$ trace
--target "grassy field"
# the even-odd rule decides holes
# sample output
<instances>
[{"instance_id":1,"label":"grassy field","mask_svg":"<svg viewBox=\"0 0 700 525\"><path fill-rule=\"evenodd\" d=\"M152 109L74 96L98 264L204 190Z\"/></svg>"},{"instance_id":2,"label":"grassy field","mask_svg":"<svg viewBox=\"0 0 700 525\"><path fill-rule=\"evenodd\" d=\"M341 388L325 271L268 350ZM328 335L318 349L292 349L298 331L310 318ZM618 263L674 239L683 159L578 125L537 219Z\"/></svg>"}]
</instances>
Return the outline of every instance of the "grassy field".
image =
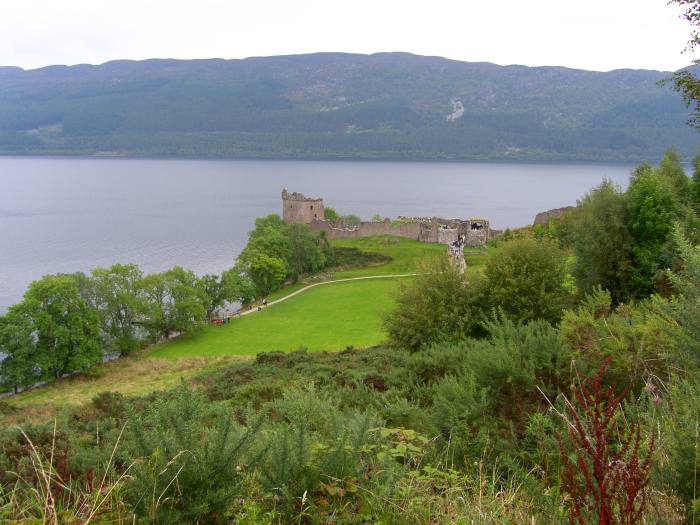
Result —
<instances>
[{"instance_id":1,"label":"grassy field","mask_svg":"<svg viewBox=\"0 0 700 525\"><path fill-rule=\"evenodd\" d=\"M206 327L203 333L159 345L149 352L149 356L174 358L202 356L253 355L259 352L276 350L289 351L303 347L311 351L341 349L349 345L363 347L380 343L385 337L382 327L382 317L393 305L392 293L397 288L397 279L388 278L324 284L311 289L284 302L248 316L233 319L228 325Z\"/></svg>"},{"instance_id":2,"label":"grassy field","mask_svg":"<svg viewBox=\"0 0 700 525\"><path fill-rule=\"evenodd\" d=\"M404 274L418 271L424 261L428 261L445 256L447 248L443 245L424 243L409 239L381 236L383 237L373 237L353 239L340 239L332 241L332 246L354 247L363 251L380 253L392 257L391 261L383 265L337 271L332 273L332 278L336 279L376 275Z\"/></svg>"},{"instance_id":3,"label":"grassy field","mask_svg":"<svg viewBox=\"0 0 700 525\"><path fill-rule=\"evenodd\" d=\"M385 337L382 327L382 317L393 305L392 295L401 281L406 282L409 278L387 278L324 284L310 289L277 305L245 317L240 317L223 326L208 326L202 333L160 344L144 352L97 367L94 373L60 380L43 387L3 400L11 406L22 407L21 411L8 413L0 417L0 423L7 424L36 419L45 419L61 407L81 405L102 391L115 391L127 395L138 395L169 387L202 371L215 368L236 359L246 359L259 352L276 350L291 351L304 347L310 351L343 349L350 344L359 348L381 343ZM346 278L413 273L421 270L422 261L445 256L445 246L395 238L376 237L333 241L333 245L353 247L389 255L393 260L383 265L329 272L289 286L268 297L270 301L287 295L311 283ZM478 255L466 257L470 271L480 271L486 257Z\"/></svg>"}]
</instances>

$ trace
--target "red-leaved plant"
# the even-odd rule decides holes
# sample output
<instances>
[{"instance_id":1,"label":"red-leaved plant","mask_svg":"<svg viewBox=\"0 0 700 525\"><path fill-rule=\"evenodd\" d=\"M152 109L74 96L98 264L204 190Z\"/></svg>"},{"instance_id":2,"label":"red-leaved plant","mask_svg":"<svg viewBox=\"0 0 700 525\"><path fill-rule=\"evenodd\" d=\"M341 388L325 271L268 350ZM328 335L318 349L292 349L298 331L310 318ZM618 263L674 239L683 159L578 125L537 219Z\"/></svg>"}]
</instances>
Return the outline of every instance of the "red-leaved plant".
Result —
<instances>
[{"instance_id":1,"label":"red-leaved plant","mask_svg":"<svg viewBox=\"0 0 700 525\"><path fill-rule=\"evenodd\" d=\"M632 525L640 523L647 504L647 488L654 444L653 433L649 440L646 455L642 458L642 435L640 423L627 421L622 412L622 403L628 392L616 394L614 386L604 386L604 374L610 363L607 358L594 376L582 378L577 372L577 384L572 385L572 399L566 399L566 414L560 414L567 423L567 434L558 436L563 464L563 488L569 497L567 501L571 525L584 525L591 522L600 525Z\"/></svg>"}]
</instances>

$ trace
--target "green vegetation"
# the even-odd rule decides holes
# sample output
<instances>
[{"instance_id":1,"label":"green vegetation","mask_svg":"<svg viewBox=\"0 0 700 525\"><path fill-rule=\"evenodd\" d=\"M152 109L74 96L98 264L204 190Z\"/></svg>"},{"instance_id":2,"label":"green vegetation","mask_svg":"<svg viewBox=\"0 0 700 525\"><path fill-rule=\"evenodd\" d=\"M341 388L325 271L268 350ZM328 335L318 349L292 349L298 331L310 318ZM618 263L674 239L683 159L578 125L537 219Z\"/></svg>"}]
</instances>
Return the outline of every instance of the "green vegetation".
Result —
<instances>
[{"instance_id":1,"label":"green vegetation","mask_svg":"<svg viewBox=\"0 0 700 525\"><path fill-rule=\"evenodd\" d=\"M351 239L337 239L332 242L333 247L346 248L355 248L364 252L377 253L392 258L388 263L376 266L335 271L332 274L333 278L346 278L376 275L395 275L413 273L417 272L422 260L435 261L445 256L445 246L441 245L425 243L408 239L386 236Z\"/></svg>"},{"instance_id":2,"label":"green vegetation","mask_svg":"<svg viewBox=\"0 0 700 525\"><path fill-rule=\"evenodd\" d=\"M513 240L493 250L489 257L485 268L482 289L485 296L483 301L492 308L498 308L510 318L518 322L540 319L555 323L559 320L562 311L570 302L570 294L566 287L566 261L564 253L555 242L545 239L522 238Z\"/></svg>"},{"instance_id":3,"label":"green vegetation","mask_svg":"<svg viewBox=\"0 0 700 525\"><path fill-rule=\"evenodd\" d=\"M340 216L334 208L326 206L325 208L324 206L324 219L330 221L338 221L340 218Z\"/></svg>"},{"instance_id":4,"label":"green vegetation","mask_svg":"<svg viewBox=\"0 0 700 525\"><path fill-rule=\"evenodd\" d=\"M291 287L314 286L282 302L224 324L191 332L120 361L88 368L89 373L7 399L0 410L0 520L113 523L388 523L577 524L696 524L700 366L700 226L690 180L682 178L677 155L670 151L659 166L639 165L626 192L605 181L562 217L539 227L509 231L469 258L469 271L462 275L447 259L444 246L388 237L338 240L331 243L270 216L257 221L248 250L277 260L298 279ZM0 342L12 351L6 373L23 378L22 358L40 349L43 355L65 357L93 348L95 337L132 344L141 331L161 335L202 319L228 287L242 294L243 282L259 286L240 265L223 276L198 279L181 268L145 278L134 268L120 267L87 276L51 276L33 285L23 304L1 319ZM303 273L304 267L323 257L324 272ZM146 298L147 309L133 300L132 289ZM370 276L375 278L336 282L326 280Z\"/></svg>"},{"instance_id":5,"label":"green vegetation","mask_svg":"<svg viewBox=\"0 0 700 525\"><path fill-rule=\"evenodd\" d=\"M416 278L414 282L403 286L397 298L397 307L386 315L385 324L392 346L415 351L437 342L456 342L479 331L484 297L481 280L469 281L466 275L462 274L446 260L442 259L437 263L426 267Z\"/></svg>"},{"instance_id":6,"label":"green vegetation","mask_svg":"<svg viewBox=\"0 0 700 525\"><path fill-rule=\"evenodd\" d=\"M274 306L252 315L232 319L230 323L220 326L211 326L196 335L161 344L148 354L157 357L177 357L236 355L253 355L260 352L278 350L289 351L304 347L311 351L326 350L338 350L348 346L368 347L383 342L386 337L382 329L381 319L392 307L392 292L396 287L396 279L371 279L367 280L323 284Z\"/></svg>"},{"instance_id":7,"label":"green vegetation","mask_svg":"<svg viewBox=\"0 0 700 525\"><path fill-rule=\"evenodd\" d=\"M251 279L258 297L264 296L280 288L285 280L297 281L303 274L315 273L332 263L332 252L323 235L311 233L307 225L299 223L286 224L278 215L272 214L255 220L255 229L250 231L248 243L237 259L236 266L237 270Z\"/></svg>"},{"instance_id":8,"label":"green vegetation","mask_svg":"<svg viewBox=\"0 0 700 525\"><path fill-rule=\"evenodd\" d=\"M571 246L576 256L575 273L581 292L590 292L598 285L610 291L616 303L636 298L643 298L654 292L664 293L666 284L665 270L673 267L678 253L671 234L675 225L680 226L687 237L697 239L700 232L700 224L689 189L691 183L685 175L676 152L669 150L658 167L654 168L644 162L633 172L627 192L623 192L609 181L605 181L583 198L579 205L564 221L564 226L555 234L565 246Z\"/></svg>"},{"instance_id":9,"label":"green vegetation","mask_svg":"<svg viewBox=\"0 0 700 525\"><path fill-rule=\"evenodd\" d=\"M382 317L392 309L397 280L388 278L331 283L318 286L275 306L249 316L235 318L228 324L221 326L210 326L195 335L163 343L149 354L158 357L177 357L236 355L253 355L260 352L278 350L289 351L304 347L311 351L341 349L347 346L365 347L381 343L387 338L382 326ZM445 256L445 246L392 237L371 237L367 238L336 240L332 241L334 269L324 279L344 279L361 277L403 275L417 273L443 261ZM267 297L271 301L307 286L305 281L284 288ZM308 282L319 282L312 277Z\"/></svg>"},{"instance_id":10,"label":"green vegetation","mask_svg":"<svg viewBox=\"0 0 700 525\"><path fill-rule=\"evenodd\" d=\"M475 159L540 160L620 160L659 159L665 146L676 143L685 157L693 155L698 144L694 133L684 125L688 112L673 90L656 85L670 72L620 70L604 73L555 67L507 67L398 53L358 54L321 53L308 55L232 60L169 60L117 61L98 66L53 67L27 71L4 67L0 72L0 154L96 154L260 158L333 158L471 160ZM463 116L448 122L453 98L463 102Z\"/></svg>"},{"instance_id":11,"label":"green vegetation","mask_svg":"<svg viewBox=\"0 0 700 525\"><path fill-rule=\"evenodd\" d=\"M46 276L31 284L22 301L10 308L8 314L0 318L0 387L16 391L41 381L53 379L75 372L85 372L100 363L104 356L125 355L137 349L177 335L184 336L201 332L226 304L238 301L246 304L280 288L284 280L297 280L305 274L317 272L334 261L333 250L322 235L313 234L305 224L285 224L277 214L257 219L248 244L233 267L219 275L206 275L200 278L190 271L179 267L145 276L137 266L116 264L109 268L97 268L89 275L81 274ZM339 260L346 265L358 264L363 265L385 261L387 257L343 253Z\"/></svg>"}]
</instances>

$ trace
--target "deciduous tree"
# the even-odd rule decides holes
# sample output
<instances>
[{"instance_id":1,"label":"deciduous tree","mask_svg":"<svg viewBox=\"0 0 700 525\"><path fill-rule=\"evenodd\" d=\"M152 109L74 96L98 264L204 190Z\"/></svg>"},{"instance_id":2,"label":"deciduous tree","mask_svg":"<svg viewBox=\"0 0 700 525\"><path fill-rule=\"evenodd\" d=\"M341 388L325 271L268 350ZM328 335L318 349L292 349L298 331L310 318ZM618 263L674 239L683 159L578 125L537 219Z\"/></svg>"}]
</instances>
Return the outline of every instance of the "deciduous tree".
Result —
<instances>
[{"instance_id":1,"label":"deciduous tree","mask_svg":"<svg viewBox=\"0 0 700 525\"><path fill-rule=\"evenodd\" d=\"M147 301L146 308L145 324L154 339L170 337L174 333L189 333L194 332L202 328L206 322L206 296L198 286L198 278L190 271L177 266L165 272L148 275L143 279L142 284Z\"/></svg>"},{"instance_id":2,"label":"deciduous tree","mask_svg":"<svg viewBox=\"0 0 700 525\"><path fill-rule=\"evenodd\" d=\"M31 283L22 301L12 310L27 319L36 342L37 363L45 375L57 377L67 372L84 370L101 361L100 333L99 320L96 311L81 297L75 278L67 275L50 275Z\"/></svg>"},{"instance_id":3,"label":"deciduous tree","mask_svg":"<svg viewBox=\"0 0 700 525\"><path fill-rule=\"evenodd\" d=\"M573 216L570 239L576 256L573 272L582 293L590 293L597 285L609 291L615 303L626 301L631 296L632 250L632 238L628 230L627 209L624 192L611 181L606 179L600 185L589 192L579 203L576 211Z\"/></svg>"},{"instance_id":4,"label":"deciduous tree","mask_svg":"<svg viewBox=\"0 0 700 525\"><path fill-rule=\"evenodd\" d=\"M95 268L92 273L92 279L95 295L96 308L99 313L106 344L122 354L135 350L140 346L139 322L145 311L145 297L142 285L143 274L136 264L116 264L108 268Z\"/></svg>"},{"instance_id":5,"label":"deciduous tree","mask_svg":"<svg viewBox=\"0 0 700 525\"><path fill-rule=\"evenodd\" d=\"M4 316L0 317L0 385L4 388L10 388L16 393L21 388L35 383L39 378L39 371L36 366L37 360L35 341L32 337L32 329L29 320L15 309L10 309L9 313Z\"/></svg>"}]
</instances>

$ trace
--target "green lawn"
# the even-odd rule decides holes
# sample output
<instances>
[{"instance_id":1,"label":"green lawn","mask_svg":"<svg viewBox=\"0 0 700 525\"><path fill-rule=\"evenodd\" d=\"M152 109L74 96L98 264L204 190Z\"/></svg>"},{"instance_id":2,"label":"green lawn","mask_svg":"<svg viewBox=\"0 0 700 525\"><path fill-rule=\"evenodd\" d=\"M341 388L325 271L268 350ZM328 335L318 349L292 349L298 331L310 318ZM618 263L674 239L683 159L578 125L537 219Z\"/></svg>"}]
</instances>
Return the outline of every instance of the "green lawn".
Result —
<instances>
[{"instance_id":1,"label":"green lawn","mask_svg":"<svg viewBox=\"0 0 700 525\"><path fill-rule=\"evenodd\" d=\"M159 345L149 352L149 356L174 358L202 356L251 355L259 352L276 350L291 351L304 347L310 351L342 349L348 345L363 347L380 343L385 339L381 318L393 305L392 293L398 285L398 279L387 278L326 284L318 286L288 300L251 315L235 319L223 326L209 326L201 333Z\"/></svg>"},{"instance_id":2,"label":"green lawn","mask_svg":"<svg viewBox=\"0 0 700 525\"><path fill-rule=\"evenodd\" d=\"M403 274L419 272L422 263L445 255L446 249L445 245L430 244L404 238L385 236L350 239L339 239L331 241L331 246L352 247L357 248L363 251L380 253L393 259L389 262L384 264L344 270L328 271L308 277L297 283L291 284L273 292L267 297L268 301L273 301L288 295L311 283L339 279L379 275Z\"/></svg>"},{"instance_id":3,"label":"green lawn","mask_svg":"<svg viewBox=\"0 0 700 525\"><path fill-rule=\"evenodd\" d=\"M379 237L372 237L352 239L338 239L331 242L332 246L354 247L364 251L381 253L392 258L391 262L381 265L333 272L332 278L336 279L363 276L413 273L420 270L422 262L446 256L447 250L445 245L426 243L404 238L383 236Z\"/></svg>"}]
</instances>

